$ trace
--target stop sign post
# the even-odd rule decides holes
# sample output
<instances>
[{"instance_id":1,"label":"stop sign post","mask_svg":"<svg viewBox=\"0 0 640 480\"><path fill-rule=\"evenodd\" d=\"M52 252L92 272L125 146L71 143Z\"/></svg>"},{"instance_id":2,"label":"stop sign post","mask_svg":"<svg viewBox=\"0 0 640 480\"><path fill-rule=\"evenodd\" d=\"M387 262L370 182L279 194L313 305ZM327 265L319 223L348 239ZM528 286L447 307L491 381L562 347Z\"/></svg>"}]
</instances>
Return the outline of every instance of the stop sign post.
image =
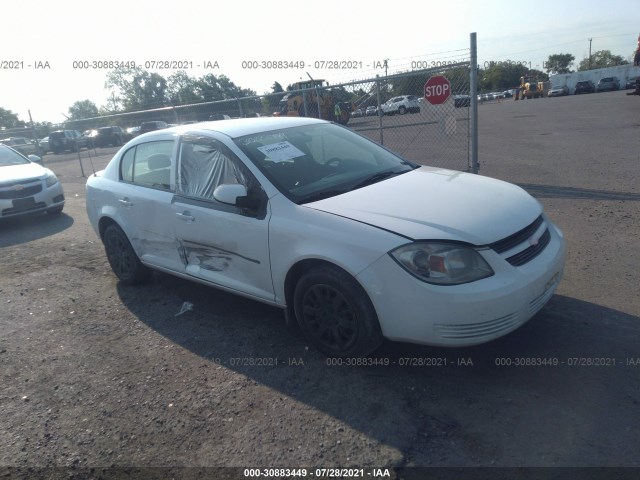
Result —
<instances>
[{"instance_id":1,"label":"stop sign post","mask_svg":"<svg viewBox=\"0 0 640 480\"><path fill-rule=\"evenodd\" d=\"M451 93L451 85L448 79L443 76L433 76L424 84L424 96L427 101L434 105L442 104L448 99Z\"/></svg>"}]
</instances>

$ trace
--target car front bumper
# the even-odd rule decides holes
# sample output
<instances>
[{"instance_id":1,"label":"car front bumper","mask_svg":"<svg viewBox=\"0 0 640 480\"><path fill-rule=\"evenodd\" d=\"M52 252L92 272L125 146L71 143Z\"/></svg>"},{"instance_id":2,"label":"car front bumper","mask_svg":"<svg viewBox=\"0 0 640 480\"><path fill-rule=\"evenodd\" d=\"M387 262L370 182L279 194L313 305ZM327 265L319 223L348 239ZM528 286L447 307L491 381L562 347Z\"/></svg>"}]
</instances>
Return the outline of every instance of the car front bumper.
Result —
<instances>
[{"instance_id":1,"label":"car front bumper","mask_svg":"<svg viewBox=\"0 0 640 480\"><path fill-rule=\"evenodd\" d=\"M16 189L14 185L7 187L0 187L0 218L6 218L35 213L45 211L59 207L64 205L65 201L62 185L58 182L48 188L44 180L37 179L20 183L20 189Z\"/></svg>"},{"instance_id":2,"label":"car front bumper","mask_svg":"<svg viewBox=\"0 0 640 480\"><path fill-rule=\"evenodd\" d=\"M483 343L500 337L516 329L525 323L542 308L553 295L562 277L565 258L565 242L560 230L547 220L547 224L551 237L549 243L539 255L529 262L519 267L512 266L493 250L481 250L482 254L495 271L495 275L479 281L453 286L439 286L420 281L401 268L389 255L385 255L360 274L358 279L367 291L377 312L383 335L390 340L449 347L468 346Z\"/></svg>"}]
</instances>

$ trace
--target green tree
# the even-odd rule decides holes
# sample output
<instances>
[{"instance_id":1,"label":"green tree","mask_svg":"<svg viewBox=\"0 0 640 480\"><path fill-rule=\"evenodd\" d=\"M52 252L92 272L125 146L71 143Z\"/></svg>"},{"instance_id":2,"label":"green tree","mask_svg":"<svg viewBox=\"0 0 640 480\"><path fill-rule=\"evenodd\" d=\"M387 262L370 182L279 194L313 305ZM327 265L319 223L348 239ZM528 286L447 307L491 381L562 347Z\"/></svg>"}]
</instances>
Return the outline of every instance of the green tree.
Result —
<instances>
[{"instance_id":1,"label":"green tree","mask_svg":"<svg viewBox=\"0 0 640 480\"><path fill-rule=\"evenodd\" d=\"M97 107L93 101L86 99L88 100L76 101L68 110L70 120L78 120L86 118L92 118L98 116L99 112Z\"/></svg>"},{"instance_id":2,"label":"green tree","mask_svg":"<svg viewBox=\"0 0 640 480\"><path fill-rule=\"evenodd\" d=\"M196 103L203 101L198 92L196 81L193 77L189 76L185 71L177 71L167 79L167 96L172 104L177 105Z\"/></svg>"},{"instance_id":3,"label":"green tree","mask_svg":"<svg viewBox=\"0 0 640 480\"><path fill-rule=\"evenodd\" d=\"M575 60L575 56L568 54L556 54L550 55L544 65L546 72L550 74L562 74L571 72L571 67Z\"/></svg>"},{"instance_id":4,"label":"green tree","mask_svg":"<svg viewBox=\"0 0 640 480\"><path fill-rule=\"evenodd\" d=\"M155 73L151 73L139 67L133 68L122 68L111 71L107 76L107 80L104 87L111 90L112 98L118 99L118 106L124 110L128 111L160 107L166 105L169 101L167 94L167 80L159 74Z\"/></svg>"},{"instance_id":5,"label":"green tree","mask_svg":"<svg viewBox=\"0 0 640 480\"><path fill-rule=\"evenodd\" d=\"M7 128L13 128L25 126L25 122L21 121L16 114L9 110L3 109L5 108L0 108L0 127Z\"/></svg>"},{"instance_id":6,"label":"green tree","mask_svg":"<svg viewBox=\"0 0 640 480\"><path fill-rule=\"evenodd\" d=\"M613 55L610 50L600 50L591 55L591 59L587 57L580 61L577 71L585 71L591 69L595 69L628 64L629 62L619 55Z\"/></svg>"},{"instance_id":7,"label":"green tree","mask_svg":"<svg viewBox=\"0 0 640 480\"><path fill-rule=\"evenodd\" d=\"M480 69L478 73L479 82L478 87L479 91L485 92L490 91L500 91L512 88L520 85L520 77L527 75L535 75L540 74L548 78L544 73L535 71L530 71L523 65L517 62L507 61L495 64L485 69Z\"/></svg>"}]
</instances>

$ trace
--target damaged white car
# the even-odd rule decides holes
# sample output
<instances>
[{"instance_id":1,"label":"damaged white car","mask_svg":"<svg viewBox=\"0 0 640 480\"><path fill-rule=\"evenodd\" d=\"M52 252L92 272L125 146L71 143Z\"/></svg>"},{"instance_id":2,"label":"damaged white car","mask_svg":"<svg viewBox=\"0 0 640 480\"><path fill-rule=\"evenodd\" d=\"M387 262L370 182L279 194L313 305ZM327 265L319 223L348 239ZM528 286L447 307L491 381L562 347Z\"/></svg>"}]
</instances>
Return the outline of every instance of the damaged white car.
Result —
<instances>
[{"instance_id":1,"label":"damaged white car","mask_svg":"<svg viewBox=\"0 0 640 480\"><path fill-rule=\"evenodd\" d=\"M104 170L90 177L87 183L87 210L91 223L102 240L113 271L124 284L146 280L153 268L283 308L289 321L295 321L314 344L327 355L362 356L376 349L384 338L438 346L463 346L486 342L511 332L529 320L552 296L562 276L566 245L560 230L544 214L541 204L516 185L476 175L417 165L342 126L310 118L254 118L186 125L140 135L123 147Z\"/></svg>"}]
</instances>

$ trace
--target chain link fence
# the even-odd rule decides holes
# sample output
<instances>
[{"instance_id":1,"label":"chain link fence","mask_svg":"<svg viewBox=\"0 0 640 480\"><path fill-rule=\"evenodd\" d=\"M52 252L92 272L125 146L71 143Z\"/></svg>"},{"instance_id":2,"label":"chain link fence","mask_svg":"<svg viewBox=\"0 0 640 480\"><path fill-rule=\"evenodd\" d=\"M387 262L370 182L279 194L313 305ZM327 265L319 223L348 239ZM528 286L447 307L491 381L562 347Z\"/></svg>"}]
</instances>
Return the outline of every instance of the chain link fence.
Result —
<instances>
[{"instance_id":1,"label":"chain link fence","mask_svg":"<svg viewBox=\"0 0 640 480\"><path fill-rule=\"evenodd\" d=\"M302 81L290 86L286 92L186 105L177 105L67 122L64 127L81 131L108 125L119 125L123 127L134 127L148 121L163 121L169 124L181 124L230 118L265 116L304 116L321 118L343 124L407 158L420 164L465 171L476 171L473 167L474 110L478 107L473 85L475 49L473 33L469 58L462 61L434 60L411 63L421 66L427 64L432 68L414 70L344 83L330 85L323 80ZM426 87L430 79L443 78L449 83L447 87L441 86L432 91L439 95L428 95Z\"/></svg>"}]
</instances>

